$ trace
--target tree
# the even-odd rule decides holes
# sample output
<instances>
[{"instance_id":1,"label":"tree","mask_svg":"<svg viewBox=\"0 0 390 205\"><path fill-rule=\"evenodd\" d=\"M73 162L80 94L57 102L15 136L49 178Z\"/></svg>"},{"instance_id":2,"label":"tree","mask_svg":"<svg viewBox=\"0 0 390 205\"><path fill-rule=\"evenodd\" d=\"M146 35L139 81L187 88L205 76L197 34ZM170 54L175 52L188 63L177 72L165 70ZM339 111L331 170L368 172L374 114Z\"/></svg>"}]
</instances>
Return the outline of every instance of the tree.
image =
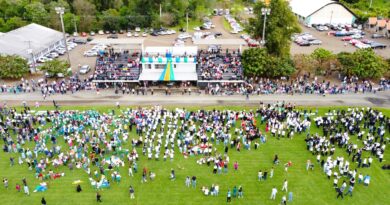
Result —
<instances>
[{"instance_id":1,"label":"tree","mask_svg":"<svg viewBox=\"0 0 390 205\"><path fill-rule=\"evenodd\" d=\"M7 28L6 30L8 31L16 29L23 26L27 25L27 22L23 20L19 17L13 17L9 19L6 23L6 28Z\"/></svg>"},{"instance_id":2,"label":"tree","mask_svg":"<svg viewBox=\"0 0 390 205\"><path fill-rule=\"evenodd\" d=\"M282 0L273 0L270 4L271 14L267 16L265 38L265 46L270 54L274 55L279 57L288 58L290 53L291 36L293 33L297 33L301 30L298 23L297 19L292 12L289 6L288 1ZM255 18L249 19L249 23L247 29L250 34L256 39L263 38L262 34L263 30L264 17L262 14L261 9L267 7L263 2L259 1L254 8Z\"/></svg>"},{"instance_id":3,"label":"tree","mask_svg":"<svg viewBox=\"0 0 390 205\"><path fill-rule=\"evenodd\" d=\"M34 2L30 4L29 4L25 7L26 11L27 18L31 20L33 22L43 25L48 25L48 13L45 9L44 5L42 3L38 2Z\"/></svg>"},{"instance_id":4,"label":"tree","mask_svg":"<svg viewBox=\"0 0 390 205\"><path fill-rule=\"evenodd\" d=\"M80 18L80 22L79 27L81 31L85 31L87 32L91 30L92 28L92 26L96 20L95 14L97 13L96 10L95 5L86 0L75 0L73 3L73 7L75 11L75 12Z\"/></svg>"},{"instance_id":5,"label":"tree","mask_svg":"<svg viewBox=\"0 0 390 205\"><path fill-rule=\"evenodd\" d=\"M331 70L333 64L335 63L334 60L337 59L335 55L330 51L322 48L319 48L315 49L311 55L310 55L314 60L316 64L317 72L327 72Z\"/></svg>"},{"instance_id":6,"label":"tree","mask_svg":"<svg viewBox=\"0 0 390 205\"><path fill-rule=\"evenodd\" d=\"M296 54L298 55L294 55L292 60L293 60L294 67L296 68L297 72L296 74L299 76L300 75L303 73L312 72L314 68L314 64L313 60L309 55L303 54Z\"/></svg>"},{"instance_id":7,"label":"tree","mask_svg":"<svg viewBox=\"0 0 390 205\"><path fill-rule=\"evenodd\" d=\"M351 76L356 76L364 79L375 78L379 78L389 71L389 65L383 58L379 56L371 49L360 49L351 54L345 53L341 53L337 56L342 66L342 71L344 75Z\"/></svg>"},{"instance_id":8,"label":"tree","mask_svg":"<svg viewBox=\"0 0 390 205\"><path fill-rule=\"evenodd\" d=\"M0 78L8 78L15 79L23 77L23 76L29 72L29 68L28 64L26 60L18 56L8 56L10 55L4 56L0 55Z\"/></svg>"},{"instance_id":9,"label":"tree","mask_svg":"<svg viewBox=\"0 0 390 205\"><path fill-rule=\"evenodd\" d=\"M40 70L45 71L50 75L56 75L60 73L67 75L68 68L70 67L69 63L63 60L59 60L55 59L54 60L45 62L44 64L39 67Z\"/></svg>"},{"instance_id":10,"label":"tree","mask_svg":"<svg viewBox=\"0 0 390 205\"><path fill-rule=\"evenodd\" d=\"M242 62L245 74L249 76L275 77L281 76L285 76L289 75L293 73L295 69L293 68L292 63L289 59L282 58L275 56L269 55L265 48L251 48L244 51L242 55Z\"/></svg>"}]
</instances>

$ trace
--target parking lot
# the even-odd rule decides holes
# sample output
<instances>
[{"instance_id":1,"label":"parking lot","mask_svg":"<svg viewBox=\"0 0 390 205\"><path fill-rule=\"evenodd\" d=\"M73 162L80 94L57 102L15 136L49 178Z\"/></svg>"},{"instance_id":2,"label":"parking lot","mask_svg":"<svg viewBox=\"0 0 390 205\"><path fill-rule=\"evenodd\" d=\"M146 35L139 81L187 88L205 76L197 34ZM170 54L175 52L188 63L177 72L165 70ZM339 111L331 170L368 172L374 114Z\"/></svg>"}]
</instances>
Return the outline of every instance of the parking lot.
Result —
<instances>
[{"instance_id":1,"label":"parking lot","mask_svg":"<svg viewBox=\"0 0 390 205\"><path fill-rule=\"evenodd\" d=\"M313 28L309 28L301 25L302 29L302 33L309 33L318 40L322 41L322 45L300 46L295 43L292 43L291 50L291 54L308 54L312 53L315 49L320 47L331 51L335 53L344 52L353 52L358 49L347 42L347 44L345 47L345 41L341 41L341 37L337 37L330 35L329 37L327 31L320 32ZM377 54L387 59L390 58L390 39L381 38L377 39L372 39L370 33L367 33L363 39L373 40L373 41L381 43L387 45L387 49L373 49Z\"/></svg>"}]
</instances>

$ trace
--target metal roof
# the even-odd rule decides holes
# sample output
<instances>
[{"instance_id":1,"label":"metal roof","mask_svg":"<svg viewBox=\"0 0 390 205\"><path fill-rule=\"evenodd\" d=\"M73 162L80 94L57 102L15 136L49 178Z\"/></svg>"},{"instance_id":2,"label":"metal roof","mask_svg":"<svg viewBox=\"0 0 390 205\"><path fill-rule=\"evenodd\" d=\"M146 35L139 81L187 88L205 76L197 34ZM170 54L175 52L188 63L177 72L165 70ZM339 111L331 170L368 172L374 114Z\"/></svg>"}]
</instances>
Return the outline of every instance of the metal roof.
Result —
<instances>
[{"instance_id":1,"label":"metal roof","mask_svg":"<svg viewBox=\"0 0 390 205\"><path fill-rule=\"evenodd\" d=\"M17 55L27 58L32 54L28 54L29 44L30 42L31 49L34 54L38 53L44 50L50 46L61 40L63 37L62 33L52 29L33 23L28 25L0 35L0 54Z\"/></svg>"},{"instance_id":2,"label":"metal roof","mask_svg":"<svg viewBox=\"0 0 390 205\"><path fill-rule=\"evenodd\" d=\"M353 14L350 10L343 5L336 1L332 0L290 0L289 4L293 12L294 13L306 18L307 17L313 14L324 7L331 4L337 4L342 6L346 9L351 13Z\"/></svg>"}]
</instances>

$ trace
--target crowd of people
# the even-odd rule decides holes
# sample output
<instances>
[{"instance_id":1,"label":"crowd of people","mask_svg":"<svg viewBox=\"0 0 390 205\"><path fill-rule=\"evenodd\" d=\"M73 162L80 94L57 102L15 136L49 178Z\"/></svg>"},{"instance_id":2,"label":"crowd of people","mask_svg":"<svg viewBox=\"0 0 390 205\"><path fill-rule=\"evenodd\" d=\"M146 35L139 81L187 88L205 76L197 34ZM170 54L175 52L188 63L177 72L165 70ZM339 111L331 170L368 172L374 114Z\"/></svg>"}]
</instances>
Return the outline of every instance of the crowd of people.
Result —
<instances>
[{"instance_id":1,"label":"crowd of people","mask_svg":"<svg viewBox=\"0 0 390 205\"><path fill-rule=\"evenodd\" d=\"M241 62L241 54L237 51L231 51L233 52L226 51L226 53L223 53L222 50L212 51L205 51L201 50L199 53L198 66L198 74L201 80L241 80L243 77L243 70Z\"/></svg>"},{"instance_id":2,"label":"crowd of people","mask_svg":"<svg viewBox=\"0 0 390 205\"><path fill-rule=\"evenodd\" d=\"M83 111L58 111L32 112L27 105L21 112L5 106L0 106L0 134L3 140L3 152L17 154L17 160L10 156L10 166L24 166L33 172L39 183L34 191L45 192L51 180L56 180L66 176L62 173L54 172L59 167L66 167L70 170L82 170L88 175L91 187L100 190L114 186L124 177L119 168L127 166L129 178L138 173L141 158L158 161L173 161L178 157L199 159L195 162L201 166L208 166L211 174L226 174L239 171L239 162L230 160L229 153L256 150L271 138L291 140L296 134L306 134L307 148L317 160L318 164L329 179L334 179L333 184L339 196L342 198L346 189L351 196L357 178L358 184L370 185L371 176L364 170L370 168L375 159L381 164L388 140L385 136L385 132L390 130L390 119L379 111L368 108L329 111L325 116L319 116L317 112L295 109L293 104L278 103L265 105L263 104L255 111L209 110L192 111L178 108L170 110L160 107L114 110L110 113L101 113L91 110ZM284 170L286 174L293 163L289 160L282 159L276 154L273 160L273 168L260 168L259 173L251 173L260 181L273 180L274 170L284 160ZM230 202L232 197L243 198L243 186L236 186L231 190L213 183L211 186L202 185L201 190L204 195L217 196L221 189L228 189L227 202ZM157 174L143 166L142 173L142 183L155 180ZM197 188L197 176L183 178L187 187ZM288 179L284 179L281 190L287 193L292 202L292 191L288 192ZM166 175L173 182L177 179L176 171L173 167ZM22 179L23 189L26 195L30 194L26 179ZM346 155L335 156L335 148L346 150ZM312 123L323 133L310 133ZM308 159L307 170L312 170L317 166ZM16 183L5 177L2 183L8 188L9 183ZM129 191L131 198L135 198L134 186L130 186ZM277 187L272 188L271 200L276 198ZM75 181L77 193L81 191L80 181ZM363 143L350 140L353 135ZM283 205L288 202L285 194L282 198ZM97 201L101 201L101 193L97 192ZM184 168L178 166L179 172ZM350 185L346 188L346 180ZM263 131L258 126L265 127ZM340 187L338 181L343 181ZM351 164L356 161L358 165ZM65 142L65 146L59 145Z\"/></svg>"},{"instance_id":3,"label":"crowd of people","mask_svg":"<svg viewBox=\"0 0 390 205\"><path fill-rule=\"evenodd\" d=\"M106 51L103 55L98 56L96 63L96 68L94 72L94 79L97 80L136 80L139 78L140 70L140 56L139 52L135 51L131 53L131 52L127 50L120 52L115 52L113 48Z\"/></svg>"}]
</instances>

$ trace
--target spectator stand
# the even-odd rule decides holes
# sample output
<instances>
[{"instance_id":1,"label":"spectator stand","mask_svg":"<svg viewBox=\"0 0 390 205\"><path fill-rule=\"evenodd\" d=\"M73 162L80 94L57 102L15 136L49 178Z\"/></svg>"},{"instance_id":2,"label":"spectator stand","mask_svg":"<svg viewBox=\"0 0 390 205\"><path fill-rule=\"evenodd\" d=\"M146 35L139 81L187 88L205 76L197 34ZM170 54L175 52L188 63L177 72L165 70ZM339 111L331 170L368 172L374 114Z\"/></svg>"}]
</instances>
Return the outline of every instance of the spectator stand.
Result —
<instances>
[{"instance_id":1,"label":"spectator stand","mask_svg":"<svg viewBox=\"0 0 390 205\"><path fill-rule=\"evenodd\" d=\"M198 77L198 87L203 88L219 85L220 87L225 86L230 83L235 85L244 83L243 78L243 69L241 63L241 56L242 46L245 46L247 43L242 39L200 39L194 41L194 44L204 48L198 51L198 65L197 69Z\"/></svg>"},{"instance_id":2,"label":"spectator stand","mask_svg":"<svg viewBox=\"0 0 390 205\"><path fill-rule=\"evenodd\" d=\"M97 58L93 81L97 86L98 88L117 87L115 86L124 87L122 86L130 87L135 83L139 83L139 76L141 72L141 67L140 62L144 39L140 38L138 39L96 39L90 42L93 44L99 44L108 46L105 50L99 51L99 54Z\"/></svg>"}]
</instances>

